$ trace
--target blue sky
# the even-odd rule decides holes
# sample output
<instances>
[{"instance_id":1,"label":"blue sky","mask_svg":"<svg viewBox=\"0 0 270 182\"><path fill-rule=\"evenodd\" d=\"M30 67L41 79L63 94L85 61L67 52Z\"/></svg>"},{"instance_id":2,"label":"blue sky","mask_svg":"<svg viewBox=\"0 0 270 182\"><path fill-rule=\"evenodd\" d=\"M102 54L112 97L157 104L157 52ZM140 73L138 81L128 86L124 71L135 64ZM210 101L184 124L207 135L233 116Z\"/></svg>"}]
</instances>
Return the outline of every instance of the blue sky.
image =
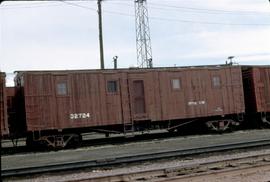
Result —
<instances>
[{"instance_id":1,"label":"blue sky","mask_svg":"<svg viewBox=\"0 0 270 182\"><path fill-rule=\"evenodd\" d=\"M159 0L147 0L149 13L154 66L178 66L220 64L224 64L228 56L235 56L235 62L242 64L270 64L270 4L268 0ZM4 2L0 7L0 69L8 73L18 70L86 69L99 68L99 50L98 37L97 6L96 1L91 1L53 2ZM134 0L107 0L102 3L103 7L104 46L105 58L105 68L113 68L112 58L117 54L119 67L137 66L136 53L134 7Z\"/></svg>"}]
</instances>

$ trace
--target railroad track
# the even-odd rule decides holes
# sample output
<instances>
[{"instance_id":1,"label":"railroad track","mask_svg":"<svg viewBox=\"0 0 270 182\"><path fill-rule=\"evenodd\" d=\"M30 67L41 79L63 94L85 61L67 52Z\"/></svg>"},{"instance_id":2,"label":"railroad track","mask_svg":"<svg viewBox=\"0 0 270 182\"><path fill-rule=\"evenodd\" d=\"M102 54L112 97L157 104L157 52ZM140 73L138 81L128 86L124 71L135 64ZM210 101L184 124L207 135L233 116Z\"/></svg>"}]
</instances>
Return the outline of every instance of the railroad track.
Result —
<instances>
[{"instance_id":1,"label":"railroad track","mask_svg":"<svg viewBox=\"0 0 270 182\"><path fill-rule=\"evenodd\" d=\"M260 171L266 170L270 172L270 154L269 152L266 154L255 154L247 156L239 157L235 156L230 158L211 160L200 162L200 161L195 164L191 164L183 165L175 167L159 167L155 169L142 170L142 169L136 171L130 172L131 171L126 172L111 174L101 174L98 176L87 176L80 179L73 180L71 181L82 182L94 181L97 182L112 181L116 182L125 181L192 181L192 179L197 179L197 181L206 181L211 177L223 177L226 175L238 174L242 180L244 174L248 174L247 176L253 173ZM214 179L210 181L215 181Z\"/></svg>"},{"instance_id":2,"label":"railroad track","mask_svg":"<svg viewBox=\"0 0 270 182\"><path fill-rule=\"evenodd\" d=\"M115 145L128 143L133 142L151 141L152 140L163 139L175 137L180 136L189 136L193 134L193 135L196 133L186 133L182 134L176 133L171 133L163 131L164 132L156 133L151 133L139 134L139 133L133 137L117 136L115 136L107 138L103 137L91 139L84 139L80 147L98 146L107 145L105 144ZM35 148L31 148L27 147L24 143L24 145L8 147L3 147L2 145L1 151L1 155L6 155L21 154L37 152L46 152L50 150L54 150L55 149L43 148L45 147ZM25 142L25 140L21 140L20 142ZM202 134L209 134L207 133L199 133ZM60 150L64 150L66 149L62 149ZM65 148L68 149L70 148Z\"/></svg>"},{"instance_id":3,"label":"railroad track","mask_svg":"<svg viewBox=\"0 0 270 182\"><path fill-rule=\"evenodd\" d=\"M199 148L192 148L183 150L179 150L167 151L155 153L147 153L140 155L136 155L120 157L110 158L99 160L81 161L69 163L63 163L59 164L42 166L28 167L21 167L9 169L1 169L1 176L2 178L18 176L23 175L31 175L40 173L55 172L60 171L77 170L85 168L92 168L106 166L110 166L115 165L146 161L162 159L175 157L186 156L205 153L218 152L226 151L231 150L248 148L266 146L270 146L270 137L269 139L257 140L246 142L224 144Z\"/></svg>"}]
</instances>

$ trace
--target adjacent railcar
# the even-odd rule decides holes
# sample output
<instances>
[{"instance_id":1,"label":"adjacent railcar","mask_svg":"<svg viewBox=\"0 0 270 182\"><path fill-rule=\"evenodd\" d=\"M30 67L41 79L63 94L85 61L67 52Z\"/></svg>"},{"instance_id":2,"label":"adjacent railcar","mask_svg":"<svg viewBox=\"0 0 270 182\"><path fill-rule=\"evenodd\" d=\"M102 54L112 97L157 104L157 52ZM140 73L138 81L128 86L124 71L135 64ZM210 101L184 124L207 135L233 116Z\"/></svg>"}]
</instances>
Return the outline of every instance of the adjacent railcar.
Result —
<instances>
[{"instance_id":1,"label":"adjacent railcar","mask_svg":"<svg viewBox=\"0 0 270 182\"><path fill-rule=\"evenodd\" d=\"M16 98L15 99L16 92L15 87L6 87L5 90L6 90L7 110L10 112L15 112Z\"/></svg>"},{"instance_id":2,"label":"adjacent railcar","mask_svg":"<svg viewBox=\"0 0 270 182\"><path fill-rule=\"evenodd\" d=\"M6 98L5 81L5 77L6 77L5 73L1 72L0 73L0 113L1 129L1 137L5 136L9 134L9 130L7 116L7 111Z\"/></svg>"},{"instance_id":3,"label":"adjacent railcar","mask_svg":"<svg viewBox=\"0 0 270 182\"><path fill-rule=\"evenodd\" d=\"M262 122L267 125L270 126L270 66L245 66L247 67L243 67L243 80L245 92L246 112L248 116L258 116L260 117Z\"/></svg>"},{"instance_id":4,"label":"adjacent railcar","mask_svg":"<svg viewBox=\"0 0 270 182\"><path fill-rule=\"evenodd\" d=\"M245 111L241 69L239 66L207 66L202 67L163 68L147 69L90 70L70 71L19 71L15 77L17 89L20 89L23 106L21 108L25 114L25 120L28 133L28 143L38 142L45 143L50 146L65 146L70 142L76 142L80 140L80 133L87 131L114 132L131 132L138 130L150 129L154 125L165 127L169 130L179 129L184 123L195 122L203 122L213 129L218 130L225 130L231 125L237 125L242 118L242 115Z\"/></svg>"},{"instance_id":5,"label":"adjacent railcar","mask_svg":"<svg viewBox=\"0 0 270 182\"><path fill-rule=\"evenodd\" d=\"M24 114L18 112L19 105L20 107L24 107L21 102L21 100L18 100L17 93L17 91L15 87L6 87L6 100L7 106L6 104L8 118L10 138L14 139L22 137L25 137L26 130L25 127L25 123Z\"/></svg>"}]
</instances>

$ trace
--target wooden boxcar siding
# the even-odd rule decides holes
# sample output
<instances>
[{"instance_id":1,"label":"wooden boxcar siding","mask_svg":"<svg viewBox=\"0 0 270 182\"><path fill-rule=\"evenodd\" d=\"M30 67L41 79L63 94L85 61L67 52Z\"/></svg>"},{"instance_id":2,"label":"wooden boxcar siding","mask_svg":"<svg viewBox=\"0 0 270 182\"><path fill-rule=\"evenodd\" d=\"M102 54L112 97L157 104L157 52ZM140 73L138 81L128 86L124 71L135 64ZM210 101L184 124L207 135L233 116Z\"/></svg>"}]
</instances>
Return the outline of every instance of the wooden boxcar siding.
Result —
<instances>
[{"instance_id":1,"label":"wooden boxcar siding","mask_svg":"<svg viewBox=\"0 0 270 182\"><path fill-rule=\"evenodd\" d=\"M245 108L244 103L244 95L242 85L241 69L238 67L222 67L224 68L206 69L188 69L181 71L176 70L172 71L160 72L159 78L160 84L160 96L159 98L161 106L161 114L162 112L161 120L165 120L186 118L190 118L210 116L228 115L229 114L243 113ZM172 79L180 79L180 89L174 90L172 87ZM212 81L213 77L219 77L221 85L217 88L214 88Z\"/></svg>"},{"instance_id":2,"label":"wooden boxcar siding","mask_svg":"<svg viewBox=\"0 0 270 182\"><path fill-rule=\"evenodd\" d=\"M1 136L8 134L9 132L7 117L6 97L5 84L5 73L2 73L1 71L0 76L0 113L1 129Z\"/></svg>"},{"instance_id":3,"label":"wooden boxcar siding","mask_svg":"<svg viewBox=\"0 0 270 182\"><path fill-rule=\"evenodd\" d=\"M256 112L270 112L270 68L269 66L267 67L258 67L252 68L252 79L254 87L253 86L254 90L256 102Z\"/></svg>"},{"instance_id":4,"label":"wooden boxcar siding","mask_svg":"<svg viewBox=\"0 0 270 182\"><path fill-rule=\"evenodd\" d=\"M23 86L24 92L27 127L28 131L51 129L55 129L72 128L94 126L99 126L119 124L123 123L123 120L130 120L129 102L127 100L127 80L121 77L125 77L125 73L118 74L104 73L63 73L59 74L53 73L26 73L20 78L23 78ZM110 80L115 80L118 84L121 83L121 91L118 86L116 93L107 93L106 83ZM56 94L57 91L56 84L63 82L67 83L68 94L64 96ZM85 114L84 118L80 118L79 114ZM75 118L71 119L71 114Z\"/></svg>"},{"instance_id":5,"label":"wooden boxcar siding","mask_svg":"<svg viewBox=\"0 0 270 182\"><path fill-rule=\"evenodd\" d=\"M23 72L17 76L17 80L22 80L21 84L24 90L27 126L28 130L62 129L69 128L101 126L114 125L126 123L133 121L147 120L156 121L199 117L223 115L240 113L244 112L244 104L241 73L240 67L222 67L213 69L205 68L175 68L161 69L115 70L93 71L71 71L49 72ZM67 95L57 95L57 83L67 83ZM116 92L112 93L108 91L108 81L113 81L117 83L117 87ZM221 84L219 88L213 88L212 81L212 76L219 76ZM180 90L172 90L172 79L180 79ZM78 114L84 114L84 116L78 116Z\"/></svg>"}]
</instances>

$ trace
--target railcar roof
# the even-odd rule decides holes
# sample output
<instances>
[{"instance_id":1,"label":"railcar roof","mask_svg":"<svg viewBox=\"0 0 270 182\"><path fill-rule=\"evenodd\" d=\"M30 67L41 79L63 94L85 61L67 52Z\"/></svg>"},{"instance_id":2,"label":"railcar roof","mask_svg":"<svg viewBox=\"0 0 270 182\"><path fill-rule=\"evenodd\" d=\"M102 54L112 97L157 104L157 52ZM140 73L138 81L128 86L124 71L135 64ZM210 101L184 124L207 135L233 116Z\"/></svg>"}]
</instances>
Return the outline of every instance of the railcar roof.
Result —
<instances>
[{"instance_id":1,"label":"railcar roof","mask_svg":"<svg viewBox=\"0 0 270 182\"><path fill-rule=\"evenodd\" d=\"M187 69L197 69L195 68L202 69L209 69L213 68L214 69L224 67L228 67L232 66L232 65L228 65L222 64L224 65L210 65L192 66L172 67L163 67L145 68L134 67L126 68L122 68L112 69L112 68L101 70L103 69L87 69L69 70L21 70L15 71L15 73L22 72L99 72L116 71L133 71L131 70L140 71L158 70L170 70ZM234 65L232 67L239 66L240 65Z\"/></svg>"},{"instance_id":2,"label":"railcar roof","mask_svg":"<svg viewBox=\"0 0 270 182\"><path fill-rule=\"evenodd\" d=\"M84 72L91 73L111 73L120 72L133 71L135 72L140 71L140 72L153 70L158 71L165 71L163 70L172 71L181 69L185 70L190 69L215 69L233 67L243 67L247 68L256 67L270 67L270 65L236 65L226 64L222 64L220 65L208 65L192 66L172 67L162 67L146 68L130 67L130 68L106 69L103 70L99 69L88 69L68 70L20 70L13 72L16 73L22 74L25 73L37 73L35 74L45 73L86 73Z\"/></svg>"}]
</instances>

